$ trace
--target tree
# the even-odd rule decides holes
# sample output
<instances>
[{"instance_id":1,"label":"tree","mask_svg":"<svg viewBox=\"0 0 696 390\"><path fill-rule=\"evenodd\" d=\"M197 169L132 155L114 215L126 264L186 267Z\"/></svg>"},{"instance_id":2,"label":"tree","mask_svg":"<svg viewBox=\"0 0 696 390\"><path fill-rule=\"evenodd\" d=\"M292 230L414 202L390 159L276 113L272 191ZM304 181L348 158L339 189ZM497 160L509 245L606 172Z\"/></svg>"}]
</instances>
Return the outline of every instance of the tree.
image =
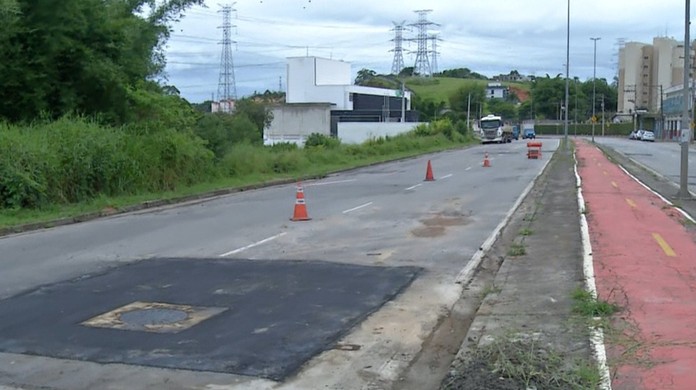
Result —
<instances>
[{"instance_id":1,"label":"tree","mask_svg":"<svg viewBox=\"0 0 696 390\"><path fill-rule=\"evenodd\" d=\"M482 107L485 101L485 85L473 81L465 84L455 91L449 98L449 105L452 110L459 113L465 114L468 108L470 107L473 116L476 116ZM470 106L469 104L469 96L470 98Z\"/></svg>"},{"instance_id":2,"label":"tree","mask_svg":"<svg viewBox=\"0 0 696 390\"><path fill-rule=\"evenodd\" d=\"M487 77L478 73L474 72L467 68L458 68L452 69L444 70L436 75L446 77L458 78L487 80Z\"/></svg>"},{"instance_id":3,"label":"tree","mask_svg":"<svg viewBox=\"0 0 696 390\"><path fill-rule=\"evenodd\" d=\"M417 75L416 71L415 73L415 68L411 66L412 67L405 67L399 72L398 76L402 78L404 77L408 77L413 75Z\"/></svg>"},{"instance_id":4,"label":"tree","mask_svg":"<svg viewBox=\"0 0 696 390\"><path fill-rule=\"evenodd\" d=\"M431 99L422 99L417 95L413 95L413 109L419 111L419 119L424 122L429 122L436 119L441 116L442 113L445 108L445 102L441 101L437 102Z\"/></svg>"},{"instance_id":5,"label":"tree","mask_svg":"<svg viewBox=\"0 0 696 390\"><path fill-rule=\"evenodd\" d=\"M559 115L559 107L565 99L565 80L560 74L552 78L547 73L546 77L538 77L532 82L531 91L534 108L535 118L542 118L557 119Z\"/></svg>"},{"instance_id":6,"label":"tree","mask_svg":"<svg viewBox=\"0 0 696 390\"><path fill-rule=\"evenodd\" d=\"M377 76L377 73L373 70L365 68L362 69L358 71L357 76L354 83L356 85L364 85L371 80Z\"/></svg>"},{"instance_id":7,"label":"tree","mask_svg":"<svg viewBox=\"0 0 696 390\"><path fill-rule=\"evenodd\" d=\"M517 120L517 113L516 108L514 104L503 99L499 99L489 99L487 103L487 113L496 115L501 117L505 120Z\"/></svg>"},{"instance_id":8,"label":"tree","mask_svg":"<svg viewBox=\"0 0 696 390\"><path fill-rule=\"evenodd\" d=\"M161 75L165 65L164 44L169 36L169 24L181 17L184 10L195 4L203 4L203 0L9 0L0 0L2 10L18 8L18 13L10 13L10 28L0 34L0 56L3 60L0 70L0 101L6 102L0 108L0 117L13 121L29 121L42 113L54 118L69 113L89 114L112 124L124 123L134 102L128 100L134 87L156 79ZM3 11L0 17L4 25L7 13Z\"/></svg>"}]
</instances>

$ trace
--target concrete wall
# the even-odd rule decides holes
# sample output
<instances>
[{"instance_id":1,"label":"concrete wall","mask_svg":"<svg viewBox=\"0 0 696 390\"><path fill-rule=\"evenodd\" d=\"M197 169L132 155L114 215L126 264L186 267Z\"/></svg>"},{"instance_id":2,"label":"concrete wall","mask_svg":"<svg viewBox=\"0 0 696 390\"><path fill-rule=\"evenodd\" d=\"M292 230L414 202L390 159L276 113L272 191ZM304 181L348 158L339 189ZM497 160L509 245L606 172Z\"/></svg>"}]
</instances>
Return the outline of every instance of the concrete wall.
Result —
<instances>
[{"instance_id":1,"label":"concrete wall","mask_svg":"<svg viewBox=\"0 0 696 390\"><path fill-rule=\"evenodd\" d=\"M349 94L345 87L351 83L351 74L350 63L314 57L293 57L288 59L287 72L287 83L286 102L291 104L300 103L330 103L335 104L337 109L352 109L352 103L349 99Z\"/></svg>"},{"instance_id":2,"label":"concrete wall","mask_svg":"<svg viewBox=\"0 0 696 390\"><path fill-rule=\"evenodd\" d=\"M387 136L392 136L407 132L412 130L421 123L413 122L407 122L405 123L397 122L338 122L338 137L342 143L351 144L358 144L370 139Z\"/></svg>"},{"instance_id":3,"label":"concrete wall","mask_svg":"<svg viewBox=\"0 0 696 390\"><path fill-rule=\"evenodd\" d=\"M264 145L270 145L280 142L291 142L303 144L307 136L313 133L318 133L326 135L330 135L330 112L333 105L327 104L288 104L269 108L274 118L268 128L264 129Z\"/></svg>"}]
</instances>

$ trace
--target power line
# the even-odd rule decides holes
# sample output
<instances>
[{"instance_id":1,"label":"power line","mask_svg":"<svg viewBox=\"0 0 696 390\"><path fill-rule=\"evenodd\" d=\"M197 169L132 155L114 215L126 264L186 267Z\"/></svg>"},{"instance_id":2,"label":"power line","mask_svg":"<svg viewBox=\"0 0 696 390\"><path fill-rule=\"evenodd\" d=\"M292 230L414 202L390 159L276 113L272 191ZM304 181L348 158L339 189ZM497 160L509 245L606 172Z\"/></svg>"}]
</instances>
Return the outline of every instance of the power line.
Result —
<instances>
[{"instance_id":1,"label":"power line","mask_svg":"<svg viewBox=\"0 0 696 390\"><path fill-rule=\"evenodd\" d=\"M221 12L223 16L223 23L221 27L223 32L222 48L219 79L218 86L217 97L219 101L223 101L236 100L236 86L234 74L234 67L231 46L233 42L231 38L231 30L232 26L231 19L231 13L236 10L232 8L235 4L222 6Z\"/></svg>"}]
</instances>

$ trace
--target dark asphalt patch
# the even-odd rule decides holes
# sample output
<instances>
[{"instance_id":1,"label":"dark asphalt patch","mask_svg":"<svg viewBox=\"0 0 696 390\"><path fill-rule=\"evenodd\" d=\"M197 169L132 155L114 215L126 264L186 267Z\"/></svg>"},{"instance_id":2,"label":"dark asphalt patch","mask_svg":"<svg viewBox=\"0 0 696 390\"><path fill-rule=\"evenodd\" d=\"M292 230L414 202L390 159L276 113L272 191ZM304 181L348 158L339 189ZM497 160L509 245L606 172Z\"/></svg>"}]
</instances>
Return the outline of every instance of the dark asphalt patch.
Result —
<instances>
[{"instance_id":1,"label":"dark asphalt patch","mask_svg":"<svg viewBox=\"0 0 696 390\"><path fill-rule=\"evenodd\" d=\"M334 347L337 340L368 315L396 296L415 279L421 269L413 267L373 267L313 261L285 261L194 259L156 259L133 263L109 270L104 273L44 286L32 291L0 301L0 350L5 352L37 355L105 363L122 363L180 369L221 372L283 380L316 354ZM157 311L148 313L162 323L181 321L176 311L208 310L212 308L214 312L187 328L176 332L157 333L133 326L120 328L87 326L84 322L110 315L145 326L151 325L132 309L134 304L144 310Z\"/></svg>"}]
</instances>

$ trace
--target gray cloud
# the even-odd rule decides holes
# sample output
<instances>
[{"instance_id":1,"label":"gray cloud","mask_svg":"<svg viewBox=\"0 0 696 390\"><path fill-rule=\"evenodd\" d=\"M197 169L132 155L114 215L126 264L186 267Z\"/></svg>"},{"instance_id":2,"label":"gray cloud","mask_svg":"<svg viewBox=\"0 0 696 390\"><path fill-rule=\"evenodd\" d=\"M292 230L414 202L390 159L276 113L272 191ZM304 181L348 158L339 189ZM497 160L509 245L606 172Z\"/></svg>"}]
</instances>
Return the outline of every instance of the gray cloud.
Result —
<instances>
[{"instance_id":1,"label":"gray cloud","mask_svg":"<svg viewBox=\"0 0 696 390\"><path fill-rule=\"evenodd\" d=\"M440 69L466 67L489 76L516 69L523 73L540 75L564 73L566 38L566 2L555 0L497 0L379 1L355 0L347 1L325 0L249 0L236 3L237 14L233 22L236 26L234 38L237 42L234 58L238 95L245 95L266 89L277 90L279 78L285 78L285 57L309 54L344 60L352 63L353 72L365 66L384 74L391 69L392 21L416 21L415 9L432 8L429 19L440 24L432 27L443 40L438 47ZM618 40L650 42L654 36L683 37L684 5L683 0L632 0L571 0L571 77L587 78L592 76L593 36L602 38L597 44L597 76L611 80L614 75ZM197 101L207 100L217 87L221 32L217 1L209 0L207 8L190 9L185 18L174 27L173 35L168 45L168 74L170 83L177 85L187 99ZM407 66L412 64L414 55L405 55ZM407 49L416 50L413 42Z\"/></svg>"}]
</instances>

